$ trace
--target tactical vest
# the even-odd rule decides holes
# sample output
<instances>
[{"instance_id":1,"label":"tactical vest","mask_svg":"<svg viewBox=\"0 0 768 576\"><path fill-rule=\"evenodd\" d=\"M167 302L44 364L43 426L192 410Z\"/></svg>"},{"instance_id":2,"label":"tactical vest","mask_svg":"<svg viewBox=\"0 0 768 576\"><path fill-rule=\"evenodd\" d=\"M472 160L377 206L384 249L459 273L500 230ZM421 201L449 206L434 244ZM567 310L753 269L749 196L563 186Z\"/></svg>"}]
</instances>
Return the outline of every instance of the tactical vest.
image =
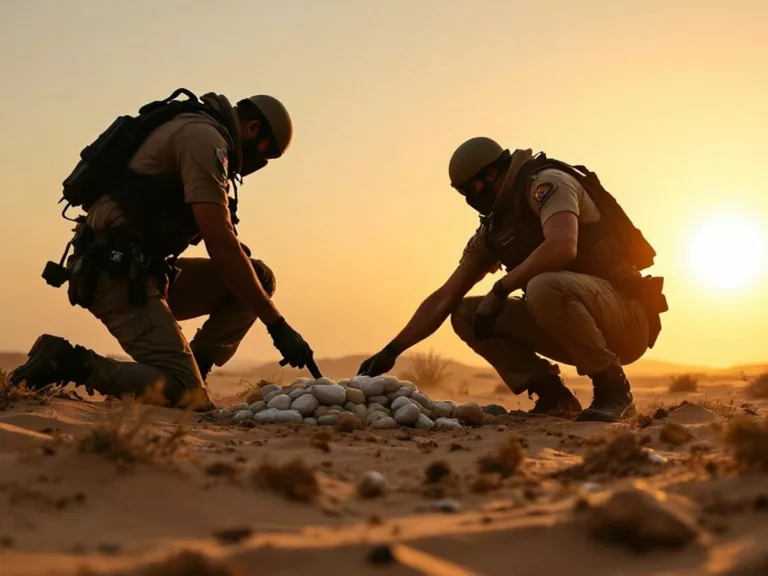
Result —
<instances>
[{"instance_id":1,"label":"tactical vest","mask_svg":"<svg viewBox=\"0 0 768 576\"><path fill-rule=\"evenodd\" d=\"M191 207L185 200L183 183L180 174L142 175L128 169L120 180L105 193L115 202L124 214L131 230L137 233L144 249L154 257L159 258L178 255L191 245L199 242L199 233ZM232 154L234 145L229 131L219 128L228 143L228 155ZM230 212L236 225L236 199L230 197ZM224 119L215 118L221 127Z\"/></svg>"},{"instance_id":2,"label":"tactical vest","mask_svg":"<svg viewBox=\"0 0 768 576\"><path fill-rule=\"evenodd\" d=\"M582 185L600 213L600 219L593 223L579 223L577 255L564 269L571 271L596 276L614 283L631 276L639 276L639 271L652 266L656 253L616 201L603 187L595 174L582 166L571 166L557 160L548 158L542 153L521 168L503 205L494 208L494 213L484 220L487 245L495 258L510 270L521 264L544 240L543 228L540 219L531 208L528 199L529 188L534 176L543 170L554 168L571 175Z\"/></svg>"}]
</instances>

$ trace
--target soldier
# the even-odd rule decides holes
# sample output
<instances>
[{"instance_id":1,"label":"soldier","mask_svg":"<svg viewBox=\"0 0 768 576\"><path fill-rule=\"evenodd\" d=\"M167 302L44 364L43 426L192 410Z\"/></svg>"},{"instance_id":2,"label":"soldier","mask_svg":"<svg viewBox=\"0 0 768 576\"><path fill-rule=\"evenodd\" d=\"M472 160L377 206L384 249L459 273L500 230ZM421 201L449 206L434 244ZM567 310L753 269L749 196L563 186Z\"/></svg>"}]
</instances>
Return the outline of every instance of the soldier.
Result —
<instances>
[{"instance_id":1,"label":"soldier","mask_svg":"<svg viewBox=\"0 0 768 576\"><path fill-rule=\"evenodd\" d=\"M661 292L663 278L642 277L639 271L653 265L654 251L593 173L523 149L511 153L489 138L469 139L456 150L449 163L450 183L481 216L481 225L471 239L456 270L443 285L423 302L405 328L382 350L361 364L360 373L374 376L391 370L398 355L434 333L450 315L455 333L493 366L512 392L538 396L532 414L578 414L577 420L617 421L635 412L632 393L621 365L636 361L653 345L661 329L659 314L668 308ZM590 376L594 389L592 404L585 411L561 378L559 368L538 355L576 366L580 374ZM485 297L465 297L469 290L489 273L497 272L503 264L507 272ZM523 298L508 298L517 289L523 290Z\"/></svg>"},{"instance_id":2,"label":"soldier","mask_svg":"<svg viewBox=\"0 0 768 576\"><path fill-rule=\"evenodd\" d=\"M103 159L120 151L104 134L93 146L97 151L84 170L105 185L87 199L72 199L88 178L73 175L65 184L65 198L87 209L87 215L78 219L68 268L70 301L87 309L104 324L135 363L114 361L55 336L41 335L32 347L27 363L15 370L10 380L37 388L54 383L73 381L106 395L143 397L148 402L205 409L211 408L204 382L213 365L221 366L233 357L243 338L258 318L265 324L285 363L300 368L313 363L311 349L298 333L290 327L270 299L276 288L274 273L261 260L250 259L250 252L236 237L235 203L228 195L230 180L235 183L285 154L293 135L292 121L283 103L265 94L241 100L234 108L224 95L206 94L200 100L182 89L168 99L143 108L133 126L116 123L105 134L114 133L122 142L137 141L126 170L117 170L118 162ZM188 344L177 322L207 315L207 320ZM176 258L188 245L202 239L210 258ZM196 100L170 103L181 91ZM109 166L109 175L98 166Z\"/></svg>"}]
</instances>

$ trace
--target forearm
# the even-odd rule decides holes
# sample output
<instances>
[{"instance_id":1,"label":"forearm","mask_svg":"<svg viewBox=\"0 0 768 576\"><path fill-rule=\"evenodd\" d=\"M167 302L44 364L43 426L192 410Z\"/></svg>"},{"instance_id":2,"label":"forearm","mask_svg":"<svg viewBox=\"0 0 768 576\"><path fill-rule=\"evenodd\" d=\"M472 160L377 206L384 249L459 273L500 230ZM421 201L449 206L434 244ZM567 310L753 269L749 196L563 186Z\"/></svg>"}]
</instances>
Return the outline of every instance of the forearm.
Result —
<instances>
[{"instance_id":1,"label":"forearm","mask_svg":"<svg viewBox=\"0 0 768 576\"><path fill-rule=\"evenodd\" d=\"M498 281L504 291L508 294L522 288L534 277L545 272L563 269L575 256L574 251L560 243L545 241L530 254L528 258Z\"/></svg>"},{"instance_id":2,"label":"forearm","mask_svg":"<svg viewBox=\"0 0 768 576\"><path fill-rule=\"evenodd\" d=\"M391 343L396 350L398 354L424 340L434 333L445 321L451 313L456 303L446 297L438 290L423 301L407 324Z\"/></svg>"},{"instance_id":3,"label":"forearm","mask_svg":"<svg viewBox=\"0 0 768 576\"><path fill-rule=\"evenodd\" d=\"M279 319L280 315L258 280L250 260L243 251L236 237L232 234L232 238L219 239L215 242L206 242L206 247L210 257L216 266L226 287L244 306L253 311L264 324L270 324Z\"/></svg>"}]
</instances>

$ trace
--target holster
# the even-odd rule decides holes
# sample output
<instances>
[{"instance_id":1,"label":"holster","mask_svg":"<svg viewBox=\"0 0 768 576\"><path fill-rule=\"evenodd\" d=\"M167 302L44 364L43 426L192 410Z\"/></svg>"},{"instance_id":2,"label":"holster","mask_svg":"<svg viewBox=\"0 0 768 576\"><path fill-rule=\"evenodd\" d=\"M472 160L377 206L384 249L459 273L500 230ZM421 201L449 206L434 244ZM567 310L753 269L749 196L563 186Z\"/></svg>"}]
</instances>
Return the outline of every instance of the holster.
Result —
<instances>
[{"instance_id":1,"label":"holster","mask_svg":"<svg viewBox=\"0 0 768 576\"><path fill-rule=\"evenodd\" d=\"M66 267L69 274L68 297L71 306L80 306L88 309L93 303L95 296L99 271L94 253L93 232L91 228L82 224L76 228L74 237L72 241L73 252L67 259Z\"/></svg>"},{"instance_id":2,"label":"holster","mask_svg":"<svg viewBox=\"0 0 768 576\"><path fill-rule=\"evenodd\" d=\"M647 315L649 326L649 340L648 347L652 349L661 330L660 314L668 310L668 304L663 291L664 277L653 277L649 275L642 277L626 277L616 282L617 288L627 296L640 302Z\"/></svg>"}]
</instances>

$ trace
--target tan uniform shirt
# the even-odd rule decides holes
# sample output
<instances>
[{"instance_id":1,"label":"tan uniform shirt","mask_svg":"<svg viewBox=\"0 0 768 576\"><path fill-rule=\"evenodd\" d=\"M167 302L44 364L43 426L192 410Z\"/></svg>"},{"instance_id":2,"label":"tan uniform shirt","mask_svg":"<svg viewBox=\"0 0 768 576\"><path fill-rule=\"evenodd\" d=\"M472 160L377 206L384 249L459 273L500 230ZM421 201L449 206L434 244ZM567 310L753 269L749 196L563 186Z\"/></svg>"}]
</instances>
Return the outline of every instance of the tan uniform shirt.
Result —
<instances>
[{"instance_id":1,"label":"tan uniform shirt","mask_svg":"<svg viewBox=\"0 0 768 576\"><path fill-rule=\"evenodd\" d=\"M542 225L553 215L560 212L572 212L577 216L580 224L592 223L600 219L600 215L598 209L586 191L573 176L562 171L553 168L543 170L536 174L529 187L528 196L529 204L534 213L540 217ZM498 271L501 265L494 257L487 245L483 225L475 233L468 243L462 256L461 263L493 272Z\"/></svg>"},{"instance_id":2,"label":"tan uniform shirt","mask_svg":"<svg viewBox=\"0 0 768 576\"><path fill-rule=\"evenodd\" d=\"M228 174L227 143L217 123L209 117L198 114L182 114L162 125L151 133L132 158L129 167L136 172L143 175L180 174L184 187L184 195L187 204L210 203L228 207ZM96 231L126 225L125 217L113 200L105 196L95 202L87 214L87 223Z\"/></svg>"}]
</instances>

